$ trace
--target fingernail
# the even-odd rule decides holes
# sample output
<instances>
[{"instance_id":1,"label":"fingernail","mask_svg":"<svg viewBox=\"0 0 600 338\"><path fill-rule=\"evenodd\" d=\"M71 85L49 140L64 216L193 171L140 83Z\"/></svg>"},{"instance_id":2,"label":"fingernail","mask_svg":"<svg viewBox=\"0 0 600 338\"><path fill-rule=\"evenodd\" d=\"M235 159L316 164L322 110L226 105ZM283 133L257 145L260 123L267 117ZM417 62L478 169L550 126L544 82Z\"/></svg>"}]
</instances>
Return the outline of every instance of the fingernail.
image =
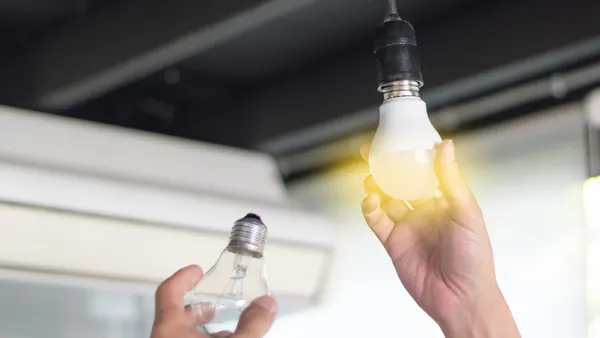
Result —
<instances>
[{"instance_id":1,"label":"fingernail","mask_svg":"<svg viewBox=\"0 0 600 338\"><path fill-rule=\"evenodd\" d=\"M368 176L364 183L364 190L368 193L370 193L377 192L379 188L377 184L372 176Z\"/></svg>"},{"instance_id":2,"label":"fingernail","mask_svg":"<svg viewBox=\"0 0 600 338\"><path fill-rule=\"evenodd\" d=\"M195 314L196 323L202 325L206 324L210 322L214 319L215 315L215 309L213 305L209 303L201 303L194 306L193 305L193 310Z\"/></svg>"},{"instance_id":3,"label":"fingernail","mask_svg":"<svg viewBox=\"0 0 600 338\"><path fill-rule=\"evenodd\" d=\"M263 296L253 301L253 304L255 304L263 308L269 312L269 313L273 314L277 312L277 304L276 302L272 297L268 296Z\"/></svg>"},{"instance_id":4,"label":"fingernail","mask_svg":"<svg viewBox=\"0 0 600 338\"><path fill-rule=\"evenodd\" d=\"M443 150L444 152L444 158L446 163L451 163L455 161L455 151L454 144L452 140L449 140L446 144Z\"/></svg>"}]
</instances>

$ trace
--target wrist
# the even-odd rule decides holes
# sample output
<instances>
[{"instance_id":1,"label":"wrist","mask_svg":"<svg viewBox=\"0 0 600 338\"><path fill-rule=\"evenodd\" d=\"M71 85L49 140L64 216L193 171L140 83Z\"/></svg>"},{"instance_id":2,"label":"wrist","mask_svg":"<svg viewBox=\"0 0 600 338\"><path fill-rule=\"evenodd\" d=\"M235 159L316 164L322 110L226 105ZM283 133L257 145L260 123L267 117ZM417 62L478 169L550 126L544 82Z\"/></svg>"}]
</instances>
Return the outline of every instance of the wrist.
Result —
<instances>
[{"instance_id":1,"label":"wrist","mask_svg":"<svg viewBox=\"0 0 600 338\"><path fill-rule=\"evenodd\" d=\"M521 338L521 337L509 307L499 288L496 286L470 300L463 301L464 306L451 318L439 324L446 338Z\"/></svg>"}]
</instances>

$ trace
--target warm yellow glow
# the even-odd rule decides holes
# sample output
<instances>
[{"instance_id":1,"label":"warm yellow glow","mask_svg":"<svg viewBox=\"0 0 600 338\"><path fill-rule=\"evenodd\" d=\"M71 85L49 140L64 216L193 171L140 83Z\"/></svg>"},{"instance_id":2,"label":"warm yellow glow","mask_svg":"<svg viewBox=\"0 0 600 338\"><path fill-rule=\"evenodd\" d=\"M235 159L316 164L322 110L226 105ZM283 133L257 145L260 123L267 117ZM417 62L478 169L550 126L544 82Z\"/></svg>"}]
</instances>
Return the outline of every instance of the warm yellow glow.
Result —
<instances>
[{"instance_id":1,"label":"warm yellow glow","mask_svg":"<svg viewBox=\"0 0 600 338\"><path fill-rule=\"evenodd\" d=\"M404 151L384 153L370 156L370 169L373 177L380 188L388 195L396 199L408 201L420 200L429 197L434 193L438 185L438 180L434 168L434 162L436 154L436 150L414 150L410 151Z\"/></svg>"}]
</instances>

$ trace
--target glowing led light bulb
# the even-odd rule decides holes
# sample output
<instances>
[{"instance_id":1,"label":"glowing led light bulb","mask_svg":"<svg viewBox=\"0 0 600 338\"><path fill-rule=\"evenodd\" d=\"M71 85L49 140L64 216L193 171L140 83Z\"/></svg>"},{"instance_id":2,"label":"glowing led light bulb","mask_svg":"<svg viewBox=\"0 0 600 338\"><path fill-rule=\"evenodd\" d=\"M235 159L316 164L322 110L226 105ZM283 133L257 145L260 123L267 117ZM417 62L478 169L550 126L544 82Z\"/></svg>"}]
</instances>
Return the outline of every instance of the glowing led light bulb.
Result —
<instances>
[{"instance_id":1,"label":"glowing led light bulb","mask_svg":"<svg viewBox=\"0 0 600 338\"><path fill-rule=\"evenodd\" d=\"M255 299L269 293L265 273L263 252L268 230L258 215L249 214L234 223L230 236L230 241L212 268L207 271L204 277L195 288L191 290L185 295L184 303L195 308L199 325L206 331L217 331L234 329L242 311Z\"/></svg>"},{"instance_id":2,"label":"glowing led light bulb","mask_svg":"<svg viewBox=\"0 0 600 338\"><path fill-rule=\"evenodd\" d=\"M441 137L431 123L428 117L425 103L418 97L407 96L386 100L380 108L380 122L371 146L369 162L372 175L379 186L384 192L394 198L407 201L419 200L433 195L437 188L438 184L434 169L435 149L441 141Z\"/></svg>"},{"instance_id":3,"label":"glowing led light bulb","mask_svg":"<svg viewBox=\"0 0 600 338\"><path fill-rule=\"evenodd\" d=\"M384 95L384 101L380 108L380 119L378 128L371 145L369 161L371 173L379 187L387 194L394 198L406 201L419 200L436 194L438 183L434 168L434 161L437 147L442 141L440 136L431 123L427 114L426 104L420 98L419 93L423 80L415 33L411 24L400 18L396 10L395 0L389 0L389 10L384 21L377 29L374 42L379 84L378 90Z\"/></svg>"}]
</instances>

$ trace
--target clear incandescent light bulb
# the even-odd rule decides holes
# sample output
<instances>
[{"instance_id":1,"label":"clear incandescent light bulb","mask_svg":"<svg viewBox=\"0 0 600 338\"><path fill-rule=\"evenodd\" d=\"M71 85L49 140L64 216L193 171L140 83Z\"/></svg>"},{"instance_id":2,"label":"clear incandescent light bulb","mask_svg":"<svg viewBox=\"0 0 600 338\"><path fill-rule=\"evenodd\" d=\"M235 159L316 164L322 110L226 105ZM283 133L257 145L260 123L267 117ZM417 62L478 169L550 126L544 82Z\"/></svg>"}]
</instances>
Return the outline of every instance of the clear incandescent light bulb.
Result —
<instances>
[{"instance_id":1,"label":"clear incandescent light bulb","mask_svg":"<svg viewBox=\"0 0 600 338\"><path fill-rule=\"evenodd\" d=\"M234 329L243 310L255 299L261 296L269 294L265 273L263 252L267 236L267 228L258 215L250 214L235 222L230 235L229 243L213 266L206 272L204 277L195 288L186 293L183 302L196 310L199 328L208 332Z\"/></svg>"},{"instance_id":2,"label":"clear incandescent light bulb","mask_svg":"<svg viewBox=\"0 0 600 338\"><path fill-rule=\"evenodd\" d=\"M384 193L396 199L407 201L421 200L435 194L438 184L434 169L434 162L437 146L443 141L433 126L428 116L425 102L420 99L419 90L423 84L423 79L414 29L408 22L401 19L396 12L395 0L390 0L390 10L384 21L378 28L375 35L375 48L379 85L378 90L384 95L384 101L380 108L380 118L378 128L371 145L369 163L372 176Z\"/></svg>"}]
</instances>

